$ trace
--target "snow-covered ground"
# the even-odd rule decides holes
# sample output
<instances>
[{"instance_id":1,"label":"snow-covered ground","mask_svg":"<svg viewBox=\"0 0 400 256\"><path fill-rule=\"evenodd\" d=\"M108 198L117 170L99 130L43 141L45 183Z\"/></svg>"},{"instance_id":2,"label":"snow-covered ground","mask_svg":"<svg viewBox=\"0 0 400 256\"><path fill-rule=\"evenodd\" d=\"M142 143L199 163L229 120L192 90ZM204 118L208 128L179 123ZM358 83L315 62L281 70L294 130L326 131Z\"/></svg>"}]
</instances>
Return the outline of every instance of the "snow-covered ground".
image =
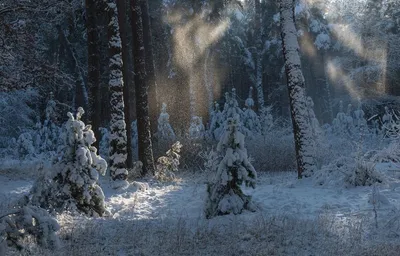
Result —
<instances>
[{"instance_id":1,"label":"snow-covered ground","mask_svg":"<svg viewBox=\"0 0 400 256\"><path fill-rule=\"evenodd\" d=\"M203 211L207 178L205 174L199 175L181 175L177 182L164 184L149 181L147 190L138 190L136 185L122 191L113 190L109 181L103 178L102 183L111 217L94 219L82 216L60 215L58 219L62 227L60 234L64 245L56 255L92 255L96 254L101 255L397 255L400 248L400 168L393 164L380 164L378 170L387 177L385 183L374 186L348 188L316 185L312 178L298 180L295 172L260 174L256 189L244 189L251 196L258 207L257 213L245 212L240 215L219 216L210 220L205 219ZM31 178L0 171L0 202L3 206L27 193L33 182ZM53 253L40 251L41 255ZM36 254L38 249L32 249Z\"/></svg>"}]
</instances>

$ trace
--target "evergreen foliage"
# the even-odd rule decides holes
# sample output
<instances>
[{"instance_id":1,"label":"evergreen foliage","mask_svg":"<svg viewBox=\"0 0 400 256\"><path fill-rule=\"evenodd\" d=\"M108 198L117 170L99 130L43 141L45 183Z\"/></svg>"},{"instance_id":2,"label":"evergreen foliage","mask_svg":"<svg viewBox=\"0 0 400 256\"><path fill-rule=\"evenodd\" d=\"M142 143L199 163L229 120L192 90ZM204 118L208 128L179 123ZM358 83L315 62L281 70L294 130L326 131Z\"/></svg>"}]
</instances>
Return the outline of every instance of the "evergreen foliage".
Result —
<instances>
[{"instance_id":1,"label":"evergreen foliage","mask_svg":"<svg viewBox=\"0 0 400 256\"><path fill-rule=\"evenodd\" d=\"M59 248L60 244L59 238L58 238L56 233L60 228L60 227L56 220L44 209L34 206L29 205L0 216L0 239L6 243L0 242L0 252L1 256L6 254L1 254L1 252L7 252L7 248L1 248L3 246L13 247L22 252L25 248L22 242L23 239L29 237L33 237L34 241L38 243L39 245L53 249Z\"/></svg>"},{"instance_id":2,"label":"evergreen foliage","mask_svg":"<svg viewBox=\"0 0 400 256\"><path fill-rule=\"evenodd\" d=\"M169 115L166 110L167 106L164 102L162 106L161 112L158 119L157 133L156 137L160 140L167 141L173 141L177 138L169 122Z\"/></svg>"},{"instance_id":3,"label":"evergreen foliage","mask_svg":"<svg viewBox=\"0 0 400 256\"><path fill-rule=\"evenodd\" d=\"M219 165L215 176L215 180L207 186L207 194L205 214L207 218L211 218L215 216L233 213L238 214L245 210L255 211L255 209L250 196L244 194L241 188L242 183L255 189L257 174L249 159L246 148L244 146L244 135L237 129L240 123L238 115L227 119L225 132L218 145L217 150L223 157Z\"/></svg>"},{"instance_id":4,"label":"evergreen foliage","mask_svg":"<svg viewBox=\"0 0 400 256\"><path fill-rule=\"evenodd\" d=\"M166 155L159 158L158 157L156 169L155 176L156 179L163 182L166 181L171 181L175 179L175 175L174 172L178 171L179 162L182 145L179 141L176 141L172 146L166 153Z\"/></svg>"},{"instance_id":5,"label":"evergreen foliage","mask_svg":"<svg viewBox=\"0 0 400 256\"><path fill-rule=\"evenodd\" d=\"M64 145L61 150L62 154L61 158L52 166L52 170L36 181L30 193L30 200L33 205L38 205L44 208L60 212L66 209L77 210L91 216L104 216L107 212L105 207L103 191L98 183L99 173L104 176L107 168L107 162L97 154L97 149L92 145L96 139L90 125L86 125L80 120L84 112L82 108L79 108L75 119L72 113L68 112L69 119L65 124Z\"/></svg>"},{"instance_id":6,"label":"evergreen foliage","mask_svg":"<svg viewBox=\"0 0 400 256\"><path fill-rule=\"evenodd\" d=\"M224 130L223 128L224 124L222 113L220 110L220 105L216 102L214 102L212 112L211 110L210 117L210 123L208 131L208 136L210 139L219 141L220 138Z\"/></svg>"}]
</instances>

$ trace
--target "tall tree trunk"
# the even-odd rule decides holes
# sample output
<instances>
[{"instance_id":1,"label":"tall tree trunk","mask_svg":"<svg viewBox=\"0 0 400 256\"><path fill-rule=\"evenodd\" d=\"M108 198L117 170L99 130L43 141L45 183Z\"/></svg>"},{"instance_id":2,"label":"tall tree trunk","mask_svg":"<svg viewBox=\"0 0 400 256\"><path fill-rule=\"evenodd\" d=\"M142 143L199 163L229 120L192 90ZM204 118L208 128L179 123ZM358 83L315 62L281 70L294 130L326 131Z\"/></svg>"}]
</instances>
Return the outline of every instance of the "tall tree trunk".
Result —
<instances>
[{"instance_id":1,"label":"tall tree trunk","mask_svg":"<svg viewBox=\"0 0 400 256\"><path fill-rule=\"evenodd\" d=\"M110 172L113 180L126 180L128 173L126 169L127 149L127 140L125 119L124 112L123 85L124 87L123 78L122 45L119 31L118 18L118 13L116 4L116 0L106 0L109 17L108 29L109 49L109 66L110 72L109 79L110 101L110 110L111 114L110 125L110 147L109 152L110 156L109 160Z\"/></svg>"},{"instance_id":2,"label":"tall tree trunk","mask_svg":"<svg viewBox=\"0 0 400 256\"><path fill-rule=\"evenodd\" d=\"M134 59L134 75L136 98L136 108L138 132L138 151L139 159L143 164L142 176L148 173L154 173L154 161L152 147L150 121L149 116L148 93L148 84L146 81L145 49L143 33L142 14L140 2L145 0L131 0L132 16L133 51Z\"/></svg>"},{"instance_id":3,"label":"tall tree trunk","mask_svg":"<svg viewBox=\"0 0 400 256\"><path fill-rule=\"evenodd\" d=\"M263 73L262 75L263 70L262 65L262 52L263 48L262 39L263 30L261 22L262 17L261 12L260 0L255 0L255 27L256 27L255 31L256 35L255 39L256 47L256 87L257 95L258 111L264 111L264 94L262 81Z\"/></svg>"},{"instance_id":4,"label":"tall tree trunk","mask_svg":"<svg viewBox=\"0 0 400 256\"><path fill-rule=\"evenodd\" d=\"M155 72L155 66L153 50L153 46L151 26L149 11L148 1L141 0L140 2L142 13L143 34L145 50L145 59L146 69L146 81L148 84L149 114L150 118L151 130L154 134L157 130L157 126L158 112L160 108L158 99L158 95L156 79Z\"/></svg>"},{"instance_id":5,"label":"tall tree trunk","mask_svg":"<svg viewBox=\"0 0 400 256\"><path fill-rule=\"evenodd\" d=\"M126 127L127 139L127 168L132 169L133 167L132 137L132 130L131 123L132 125L131 110L130 105L133 104L130 97L130 93L134 86L130 72L128 62L129 64L129 45L127 31L127 16L126 12L127 8L126 1L124 0L117 0L118 21L119 25L120 34L122 45L123 76L124 84L123 91L125 107L124 110Z\"/></svg>"},{"instance_id":6,"label":"tall tree trunk","mask_svg":"<svg viewBox=\"0 0 400 256\"><path fill-rule=\"evenodd\" d=\"M297 39L297 33L294 20L294 0L280 0L281 33L284 59L287 79L290 104L294 135L296 156L298 173L298 178L302 178L303 175L311 175L315 168L313 149L313 142L311 126L308 120L307 115L308 111L307 107L304 87L305 83L301 68L301 63L299 53L299 45Z\"/></svg>"},{"instance_id":7,"label":"tall tree trunk","mask_svg":"<svg viewBox=\"0 0 400 256\"><path fill-rule=\"evenodd\" d=\"M97 5L95 0L86 0L86 12L87 16L86 21L87 34L88 54L88 71L87 82L91 95L89 104L88 115L91 119L92 130L94 131L95 136L97 140L92 146L98 147L101 134L99 130L101 119L101 106L100 73L100 61L99 57L100 55L99 44L100 42L98 36L97 25L97 21L96 16L99 12Z\"/></svg>"}]
</instances>

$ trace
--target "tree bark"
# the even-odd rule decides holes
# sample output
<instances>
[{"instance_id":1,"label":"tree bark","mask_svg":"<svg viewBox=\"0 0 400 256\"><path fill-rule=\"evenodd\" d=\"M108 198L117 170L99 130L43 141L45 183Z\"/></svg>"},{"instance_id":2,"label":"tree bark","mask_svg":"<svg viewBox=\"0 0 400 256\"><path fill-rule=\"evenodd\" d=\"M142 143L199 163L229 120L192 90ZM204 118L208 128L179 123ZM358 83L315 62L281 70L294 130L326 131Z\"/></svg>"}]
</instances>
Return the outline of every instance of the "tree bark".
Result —
<instances>
[{"instance_id":1,"label":"tree bark","mask_svg":"<svg viewBox=\"0 0 400 256\"><path fill-rule=\"evenodd\" d=\"M146 56L143 32L142 14L140 2L145 0L131 0L132 18L133 49L134 61L134 75L136 98L137 125L138 127L138 151L139 159L143 164L142 174L143 176L149 173L154 173L155 168L153 154L151 136L150 120L149 115L148 90L148 83L146 83L146 67L145 60Z\"/></svg>"},{"instance_id":2,"label":"tree bark","mask_svg":"<svg viewBox=\"0 0 400 256\"><path fill-rule=\"evenodd\" d=\"M158 98L158 93L155 72L155 66L153 48L151 25L149 11L148 1L141 0L140 2L142 13L143 34L145 50L146 77L148 85L149 114L150 118L151 130L153 134L157 131L157 126L158 112L160 108Z\"/></svg>"},{"instance_id":3,"label":"tree bark","mask_svg":"<svg viewBox=\"0 0 400 256\"><path fill-rule=\"evenodd\" d=\"M262 81L263 73L262 75L263 70L262 65L262 52L263 48L262 39L263 30L261 22L262 17L261 12L260 0L255 0L255 31L256 35L255 39L256 47L256 80L257 102L258 110L259 112L263 111L264 107L264 93Z\"/></svg>"},{"instance_id":4,"label":"tree bark","mask_svg":"<svg viewBox=\"0 0 400 256\"><path fill-rule=\"evenodd\" d=\"M285 59L285 65L289 96L292 121L294 134L297 165L298 174L298 178L302 178L303 174L307 176L312 174L315 168L313 149L313 142L311 126L307 118L308 109L306 104L305 89L304 90L305 82L301 68L301 63L299 53L299 45L297 39L297 32L294 20L294 0L280 0L281 33L284 59Z\"/></svg>"},{"instance_id":5,"label":"tree bark","mask_svg":"<svg viewBox=\"0 0 400 256\"><path fill-rule=\"evenodd\" d=\"M95 0L86 0L86 12L87 16L86 21L87 34L88 54L88 71L87 82L91 95L89 105L88 114L86 116L91 118L92 129L94 133L97 141L92 145L98 148L99 143L101 135L99 128L101 120L101 106L100 73L100 62L99 55L100 57L99 43L100 43L98 35L97 26L97 21L96 16L99 12L97 5Z\"/></svg>"},{"instance_id":6,"label":"tree bark","mask_svg":"<svg viewBox=\"0 0 400 256\"><path fill-rule=\"evenodd\" d=\"M132 125L131 107L130 107L133 103L130 96L130 93L134 85L130 75L129 64L128 66L130 56L129 51L129 45L127 31L127 17L126 10L127 6L125 0L117 0L118 18L119 27L122 46L123 73L124 84L123 91L125 107L124 110L126 127L127 139L127 168L132 169L133 167L132 137L132 130L131 123Z\"/></svg>"},{"instance_id":7,"label":"tree bark","mask_svg":"<svg viewBox=\"0 0 400 256\"><path fill-rule=\"evenodd\" d=\"M109 46L109 61L110 77L109 75L110 104L111 119L110 120L110 152L109 150L110 157L109 161L110 171L113 180L126 180L128 173L126 169L127 149L127 140L124 110L123 87L124 87L123 78L122 46L119 30L118 19L118 13L116 4L116 0L106 0L109 16L108 30Z\"/></svg>"}]
</instances>

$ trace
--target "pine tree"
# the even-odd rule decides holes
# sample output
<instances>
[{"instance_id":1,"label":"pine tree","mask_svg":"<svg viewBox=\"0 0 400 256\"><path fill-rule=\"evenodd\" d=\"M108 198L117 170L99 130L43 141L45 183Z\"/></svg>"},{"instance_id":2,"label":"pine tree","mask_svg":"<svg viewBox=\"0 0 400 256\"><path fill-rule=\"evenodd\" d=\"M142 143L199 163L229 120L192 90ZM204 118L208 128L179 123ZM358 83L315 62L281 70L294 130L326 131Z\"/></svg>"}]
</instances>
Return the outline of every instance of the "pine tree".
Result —
<instances>
[{"instance_id":1,"label":"pine tree","mask_svg":"<svg viewBox=\"0 0 400 256\"><path fill-rule=\"evenodd\" d=\"M149 173L153 174L155 169L152 145L151 136L151 131L149 113L148 90L149 85L146 81L146 66L145 62L146 56L143 32L142 14L141 5L141 0L131 0L132 18L133 47L134 57L134 74L136 98L136 111L137 117L138 139L138 151L139 159L143 164L142 175Z\"/></svg>"},{"instance_id":2,"label":"pine tree","mask_svg":"<svg viewBox=\"0 0 400 256\"><path fill-rule=\"evenodd\" d=\"M350 114L351 114L351 104L349 104L347 112L345 113L343 109L343 103L341 100L339 103L339 111L334 119L332 123L333 125L333 130L336 135L344 137L345 136L351 136L353 133L354 126L353 125L353 119Z\"/></svg>"},{"instance_id":3,"label":"pine tree","mask_svg":"<svg viewBox=\"0 0 400 256\"><path fill-rule=\"evenodd\" d=\"M215 179L212 184L208 184L207 191L206 210L205 208L206 217L209 218L219 215L230 214L230 213L237 214L241 213L245 209L255 211L254 207L251 201L251 197L244 194L240 186L244 183L248 186L255 188L257 174L248 157L246 148L244 146L244 135L239 131L238 127L240 123L238 115L233 117L229 117L226 123L226 130L217 147L217 150L223 157L218 167Z\"/></svg>"},{"instance_id":4,"label":"pine tree","mask_svg":"<svg viewBox=\"0 0 400 256\"><path fill-rule=\"evenodd\" d=\"M312 150L313 142L311 127L307 117L307 109L305 91L305 80L301 68L301 63L299 53L299 45L297 39L297 32L294 20L294 0L280 0L280 21L282 42L286 73L288 84L288 88L295 143L296 158L297 162L298 177L300 178L304 175L311 175L315 169L315 157Z\"/></svg>"},{"instance_id":5,"label":"pine tree","mask_svg":"<svg viewBox=\"0 0 400 256\"><path fill-rule=\"evenodd\" d=\"M166 110L167 106L164 102L162 105L162 107L161 112L158 119L157 133L157 137L159 140L168 141L174 141L176 137L174 132L169 122L169 115Z\"/></svg>"},{"instance_id":6,"label":"pine tree","mask_svg":"<svg viewBox=\"0 0 400 256\"><path fill-rule=\"evenodd\" d=\"M111 114L109 142L110 144L109 159L110 173L113 180L117 180L120 184L116 186L126 186L127 182L128 172L126 168L127 152L127 140L125 118L124 114L123 81L122 45L119 30L117 6L115 0L106 0L109 13L110 21L108 25L109 49L109 55L110 61L109 66L110 70L109 85L111 94L110 99Z\"/></svg>"},{"instance_id":7,"label":"pine tree","mask_svg":"<svg viewBox=\"0 0 400 256\"><path fill-rule=\"evenodd\" d=\"M367 121L365 118L365 113L362 108L362 104L360 100L358 103L358 107L354 112L354 123L356 127L359 131L366 131L367 127Z\"/></svg>"},{"instance_id":8,"label":"pine tree","mask_svg":"<svg viewBox=\"0 0 400 256\"><path fill-rule=\"evenodd\" d=\"M131 60L130 49L128 34L127 11L129 11L129 3L127 4L126 0L117 0L118 21L122 47L123 73L124 86L123 89L124 104L125 106L124 111L126 128L127 140L127 160L126 162L128 170L134 168L133 161L133 156L132 147L128 146L132 144L131 137L132 132L130 124L132 123L132 117L131 113L134 102L131 96L131 91L132 93L134 88L133 79L133 75L130 69L131 66L129 65Z\"/></svg>"},{"instance_id":9,"label":"pine tree","mask_svg":"<svg viewBox=\"0 0 400 256\"><path fill-rule=\"evenodd\" d=\"M98 21L97 17L101 11L98 7L98 2L94 0L85 0L86 14L87 45L88 49L88 58L87 62L88 66L87 82L90 92L90 102L89 113L92 124L93 130L97 138L100 138L100 132L98 129L100 126L101 100L100 79L100 52L98 30ZM97 142L95 142L95 146L98 147Z\"/></svg>"},{"instance_id":10,"label":"pine tree","mask_svg":"<svg viewBox=\"0 0 400 256\"><path fill-rule=\"evenodd\" d=\"M258 116L253 110L254 106L254 101L252 97L253 88L251 86L249 92L249 97L245 100L246 109L243 114L243 125L246 129L247 133L244 135L251 137L252 137L257 134L261 134L262 129L259 117Z\"/></svg>"},{"instance_id":11,"label":"pine tree","mask_svg":"<svg viewBox=\"0 0 400 256\"><path fill-rule=\"evenodd\" d=\"M204 139L205 133L205 127L202 120L202 117L194 116L193 116L191 120L191 121L189 129L189 138L193 140L200 140Z\"/></svg>"},{"instance_id":12,"label":"pine tree","mask_svg":"<svg viewBox=\"0 0 400 256\"><path fill-rule=\"evenodd\" d=\"M160 181L172 181L176 178L174 172L178 171L179 162L182 145L179 141L176 141L166 153L166 155L159 158L158 157L157 163L157 167L155 175L155 178Z\"/></svg>"},{"instance_id":13,"label":"pine tree","mask_svg":"<svg viewBox=\"0 0 400 256\"><path fill-rule=\"evenodd\" d=\"M263 33L262 18L262 13L260 4L260 0L255 0L254 4L255 10L255 30L256 36L255 34L256 54L256 85L258 104L258 110L261 111L264 107L264 93L262 81L262 71L263 73L262 56L263 45L262 38Z\"/></svg>"},{"instance_id":14,"label":"pine tree","mask_svg":"<svg viewBox=\"0 0 400 256\"><path fill-rule=\"evenodd\" d=\"M208 131L208 136L210 139L219 141L220 137L221 137L224 130L224 123L222 113L220 110L219 104L216 102L215 101L213 109L210 114L210 125Z\"/></svg>"},{"instance_id":15,"label":"pine tree","mask_svg":"<svg viewBox=\"0 0 400 256\"><path fill-rule=\"evenodd\" d=\"M225 95L225 101L224 108L222 114L225 121L229 118L238 115L240 119L243 115L243 111L240 108L238 103L236 99L237 97L235 88L233 88L231 92L231 93L226 92Z\"/></svg>"},{"instance_id":16,"label":"pine tree","mask_svg":"<svg viewBox=\"0 0 400 256\"><path fill-rule=\"evenodd\" d=\"M103 216L106 212L103 192L98 183L99 173L104 176L107 168L107 162L97 154L97 149L92 145L96 140L90 125L86 125L80 120L84 112L82 108L78 108L78 112L75 119L72 113L68 113L69 120L65 123L64 145L60 151L62 154L61 158L52 166L51 172L45 174L45 176L37 180L33 186L29 197L33 205L37 205L46 209L55 210L60 212L65 209L76 210L80 211L90 216Z\"/></svg>"}]
</instances>

